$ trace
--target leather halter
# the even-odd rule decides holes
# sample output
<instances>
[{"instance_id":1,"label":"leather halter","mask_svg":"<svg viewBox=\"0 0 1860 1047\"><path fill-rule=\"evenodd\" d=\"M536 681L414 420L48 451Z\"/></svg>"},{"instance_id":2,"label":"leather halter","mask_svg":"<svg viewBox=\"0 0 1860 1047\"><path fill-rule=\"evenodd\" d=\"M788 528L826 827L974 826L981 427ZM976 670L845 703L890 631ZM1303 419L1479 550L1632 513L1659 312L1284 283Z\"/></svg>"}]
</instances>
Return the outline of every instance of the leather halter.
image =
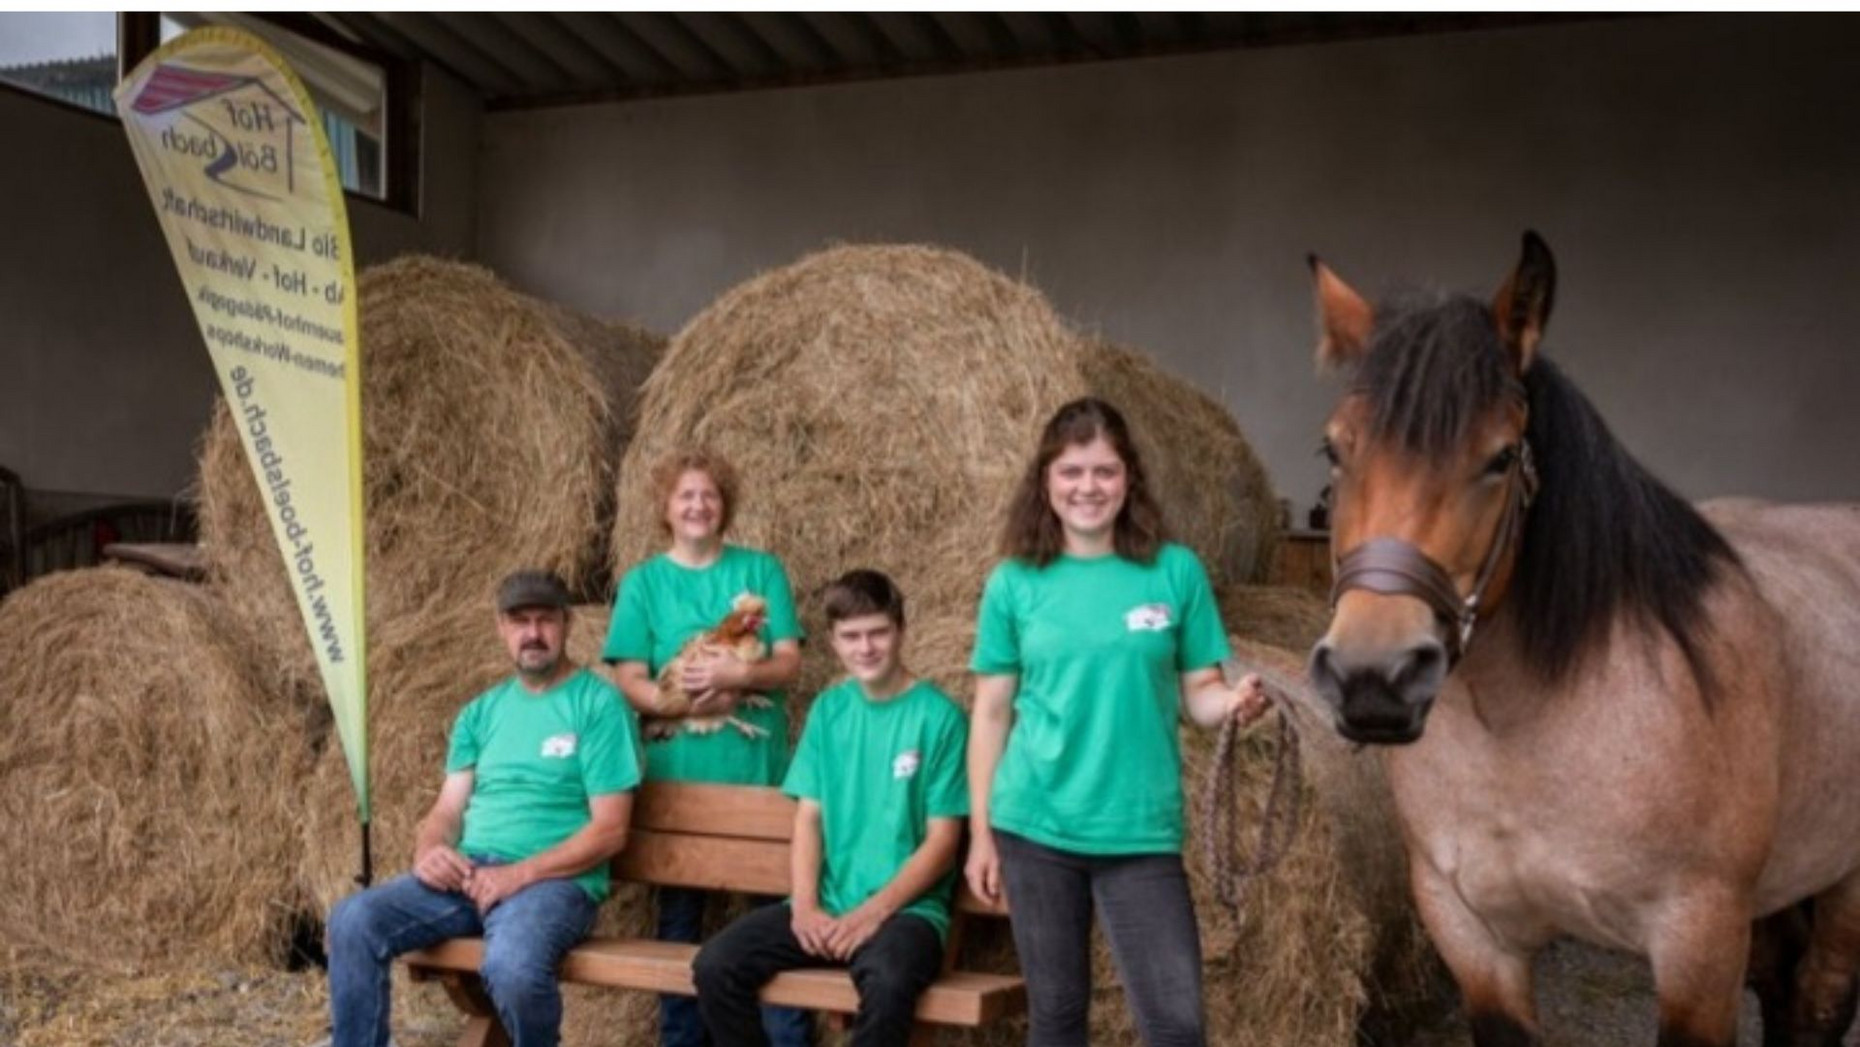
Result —
<instances>
[{"instance_id":1,"label":"leather halter","mask_svg":"<svg viewBox=\"0 0 1860 1047\"><path fill-rule=\"evenodd\" d=\"M1521 533L1522 520L1536 494L1538 479L1529 442L1520 438L1517 452L1506 474L1508 498L1490 546L1469 593L1462 597L1450 573L1411 542L1391 537L1372 538L1353 548L1336 561L1331 603L1333 612L1342 595L1355 588L1387 595L1410 596L1426 603L1446 627L1448 667L1458 662L1470 645L1484 596L1502 558Z\"/></svg>"}]
</instances>

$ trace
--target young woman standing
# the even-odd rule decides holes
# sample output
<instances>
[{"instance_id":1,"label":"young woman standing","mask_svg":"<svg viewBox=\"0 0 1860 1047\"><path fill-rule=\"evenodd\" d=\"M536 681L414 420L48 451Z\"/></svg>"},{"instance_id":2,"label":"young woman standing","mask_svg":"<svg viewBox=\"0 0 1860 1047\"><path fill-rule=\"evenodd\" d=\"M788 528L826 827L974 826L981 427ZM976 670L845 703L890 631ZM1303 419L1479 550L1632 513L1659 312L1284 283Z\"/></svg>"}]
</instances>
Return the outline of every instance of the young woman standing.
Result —
<instances>
[{"instance_id":1,"label":"young woman standing","mask_svg":"<svg viewBox=\"0 0 1860 1047\"><path fill-rule=\"evenodd\" d=\"M1086 1047L1090 990L1089 933L1094 907L1100 916L1141 1034L1150 1046L1205 1044L1199 935L1181 855L1184 823L1177 725L1182 714L1204 727L1257 718L1267 706L1256 677L1226 686L1218 665L1230 653L1205 571L1193 551L1164 539L1163 524L1126 422L1112 405L1090 397L1064 405L1050 420L1010 508L1001 561L985 586L971 667L978 677L968 752L972 837L965 871L973 891L989 899L1006 890L1016 946L1029 989L1031 1046Z\"/></svg>"}]
</instances>

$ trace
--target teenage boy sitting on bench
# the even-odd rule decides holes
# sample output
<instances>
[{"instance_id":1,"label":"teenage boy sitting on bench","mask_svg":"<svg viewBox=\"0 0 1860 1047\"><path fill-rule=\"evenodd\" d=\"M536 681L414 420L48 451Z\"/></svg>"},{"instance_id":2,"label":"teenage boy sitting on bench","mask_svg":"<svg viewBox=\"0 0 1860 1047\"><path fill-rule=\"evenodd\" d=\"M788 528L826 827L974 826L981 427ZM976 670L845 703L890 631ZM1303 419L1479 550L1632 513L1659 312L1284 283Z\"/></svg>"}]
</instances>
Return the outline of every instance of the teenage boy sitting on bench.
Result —
<instances>
[{"instance_id":1,"label":"teenage boy sitting on bench","mask_svg":"<svg viewBox=\"0 0 1860 1047\"><path fill-rule=\"evenodd\" d=\"M848 965L861 1002L850 1034L853 1047L893 1047L909 1040L918 997L940 972L963 822L968 810L965 758L967 719L959 707L933 684L914 678L899 660L904 628L903 596L887 575L855 569L830 585L824 599L832 647L849 678L821 693L812 707L782 789L799 801L792 841L792 897L788 906L767 906L741 917L705 945L693 963L700 1013L716 1047L759 1047L766 1044L756 994L774 975L791 968Z\"/></svg>"}]
</instances>

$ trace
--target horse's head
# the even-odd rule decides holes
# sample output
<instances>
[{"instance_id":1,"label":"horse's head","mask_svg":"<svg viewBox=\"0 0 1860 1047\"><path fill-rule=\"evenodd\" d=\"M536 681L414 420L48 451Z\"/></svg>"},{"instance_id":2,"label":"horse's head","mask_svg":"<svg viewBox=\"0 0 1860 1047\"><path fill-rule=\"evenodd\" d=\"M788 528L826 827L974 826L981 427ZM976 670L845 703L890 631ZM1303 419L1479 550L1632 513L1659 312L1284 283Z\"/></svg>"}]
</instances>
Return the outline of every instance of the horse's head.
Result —
<instances>
[{"instance_id":1,"label":"horse's head","mask_svg":"<svg viewBox=\"0 0 1860 1047\"><path fill-rule=\"evenodd\" d=\"M1521 261L1490 304L1462 296L1371 306L1315 257L1311 259L1322 331L1317 357L1322 367L1349 375L1349 387L1326 424L1323 448L1331 463L1333 552L1337 567L1330 629L1311 654L1310 678L1335 715L1337 731L1352 741L1400 745L1418 740L1438 690L1471 641L1475 624L1500 604L1510 580L1517 542L1536 482L1527 432L1528 411L1523 382L1547 320L1553 294L1554 262L1542 239L1527 232Z\"/></svg>"}]
</instances>

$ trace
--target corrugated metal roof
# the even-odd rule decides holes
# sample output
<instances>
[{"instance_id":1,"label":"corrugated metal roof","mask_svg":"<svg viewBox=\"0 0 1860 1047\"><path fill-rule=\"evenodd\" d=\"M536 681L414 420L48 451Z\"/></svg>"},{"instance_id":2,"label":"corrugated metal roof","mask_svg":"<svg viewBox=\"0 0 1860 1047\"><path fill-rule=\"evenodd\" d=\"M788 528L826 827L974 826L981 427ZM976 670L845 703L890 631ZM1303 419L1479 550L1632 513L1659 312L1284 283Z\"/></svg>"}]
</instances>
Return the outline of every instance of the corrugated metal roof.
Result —
<instances>
[{"instance_id":1,"label":"corrugated metal roof","mask_svg":"<svg viewBox=\"0 0 1860 1047\"><path fill-rule=\"evenodd\" d=\"M1127 58L1210 49L1324 42L1374 36L1508 27L1583 16L1498 14L1067 13L1039 12L997 13L343 13L310 16L349 40L401 57L434 62L476 89L492 107L541 106L679 93L776 87L837 80L960 72L1034 64Z\"/></svg>"}]
</instances>

